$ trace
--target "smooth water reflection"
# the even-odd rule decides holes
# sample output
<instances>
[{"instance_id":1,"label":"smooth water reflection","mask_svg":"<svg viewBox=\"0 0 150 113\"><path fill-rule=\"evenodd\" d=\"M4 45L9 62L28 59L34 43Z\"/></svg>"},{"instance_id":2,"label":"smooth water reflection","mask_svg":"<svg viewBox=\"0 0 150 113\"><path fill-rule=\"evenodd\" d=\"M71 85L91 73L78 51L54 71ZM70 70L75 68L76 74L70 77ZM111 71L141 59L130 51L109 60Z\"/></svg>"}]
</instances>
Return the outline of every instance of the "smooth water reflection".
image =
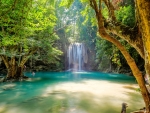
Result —
<instances>
[{"instance_id":1,"label":"smooth water reflection","mask_svg":"<svg viewBox=\"0 0 150 113\"><path fill-rule=\"evenodd\" d=\"M26 81L11 83L0 83L0 113L120 113L122 101L128 103L127 112L133 111L143 107L144 105L141 95L136 90L138 87L134 78L129 76L118 74L110 74L95 72L37 72L34 76L30 73L24 73L31 78Z\"/></svg>"}]
</instances>

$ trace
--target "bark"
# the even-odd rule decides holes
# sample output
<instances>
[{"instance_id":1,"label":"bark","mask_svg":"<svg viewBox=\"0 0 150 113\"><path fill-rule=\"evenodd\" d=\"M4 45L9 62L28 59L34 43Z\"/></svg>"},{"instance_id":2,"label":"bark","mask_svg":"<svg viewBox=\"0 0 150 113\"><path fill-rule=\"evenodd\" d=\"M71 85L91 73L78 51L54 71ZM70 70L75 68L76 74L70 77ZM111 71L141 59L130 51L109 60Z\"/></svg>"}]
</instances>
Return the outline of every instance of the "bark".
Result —
<instances>
[{"instance_id":1,"label":"bark","mask_svg":"<svg viewBox=\"0 0 150 113\"><path fill-rule=\"evenodd\" d=\"M23 68L25 67L19 67L16 65L16 61L15 64L15 65L10 63L9 69L8 67L7 69L7 73L6 77L4 81L7 81L9 79L21 79L19 78L23 77Z\"/></svg>"},{"instance_id":2,"label":"bark","mask_svg":"<svg viewBox=\"0 0 150 113\"><path fill-rule=\"evenodd\" d=\"M148 0L137 0L135 1L136 5L137 19L139 24L139 28L141 32L142 36L143 43L144 47L145 61L145 68L146 72L150 77L150 11L149 13L150 5L150 1ZM148 112L149 113L150 111L150 102L147 102L150 100L147 100L146 108Z\"/></svg>"},{"instance_id":3,"label":"bark","mask_svg":"<svg viewBox=\"0 0 150 113\"><path fill-rule=\"evenodd\" d=\"M97 4L96 0L90 0L90 4L91 6L94 10L95 11L98 24L99 31L98 29L98 31L101 37L109 41L115 45L121 52L125 58L132 71L133 74L136 79L141 90L141 93L143 97L146 107L147 113L150 113L150 100L149 93L145 85L144 79L134 60L130 55L125 48L118 40L114 38L110 35L107 32L104 26L104 21L101 10L101 6ZM145 33L142 34L143 37L143 34L144 34L148 35L149 32L148 32L149 30L147 25L144 26L147 27L147 32ZM150 58L149 60L150 54L149 54L150 50L147 54L147 55L145 54L146 57L148 54L149 56L148 58L147 56L147 58L150 62ZM150 45L148 49L147 45L144 49L147 51L150 47ZM99 0L99 4L101 4L101 0ZM147 44L147 42L143 43L146 44ZM149 42L150 40L150 38L149 38ZM143 1L145 0L141 0ZM150 36L150 33L149 35L149 36ZM143 45L142 43L141 45ZM146 0L145 1L146 3ZM140 41L141 43L141 40Z\"/></svg>"},{"instance_id":4,"label":"bark","mask_svg":"<svg viewBox=\"0 0 150 113\"><path fill-rule=\"evenodd\" d=\"M150 11L149 13L150 5L150 1L148 0L136 0L135 3L136 3L136 7L137 17L139 25L139 28L142 34L142 38L144 47L145 59L145 67L146 71L150 76Z\"/></svg>"},{"instance_id":5,"label":"bark","mask_svg":"<svg viewBox=\"0 0 150 113\"><path fill-rule=\"evenodd\" d=\"M14 77L16 73L17 70L16 65L15 57L12 57L10 63L9 62L10 66L9 68L11 68L11 76Z\"/></svg>"},{"instance_id":6,"label":"bark","mask_svg":"<svg viewBox=\"0 0 150 113\"><path fill-rule=\"evenodd\" d=\"M7 69L8 67L9 69L9 63L7 57L5 55L1 55L1 57Z\"/></svg>"},{"instance_id":7,"label":"bark","mask_svg":"<svg viewBox=\"0 0 150 113\"><path fill-rule=\"evenodd\" d=\"M4 55L1 55L2 60L3 60L5 65L7 69L7 72L6 79L11 79L12 78L16 79L20 77L22 75L22 71L18 71L20 70L20 66L19 68L15 59L15 57L10 58L10 60L8 60L8 57Z\"/></svg>"}]
</instances>

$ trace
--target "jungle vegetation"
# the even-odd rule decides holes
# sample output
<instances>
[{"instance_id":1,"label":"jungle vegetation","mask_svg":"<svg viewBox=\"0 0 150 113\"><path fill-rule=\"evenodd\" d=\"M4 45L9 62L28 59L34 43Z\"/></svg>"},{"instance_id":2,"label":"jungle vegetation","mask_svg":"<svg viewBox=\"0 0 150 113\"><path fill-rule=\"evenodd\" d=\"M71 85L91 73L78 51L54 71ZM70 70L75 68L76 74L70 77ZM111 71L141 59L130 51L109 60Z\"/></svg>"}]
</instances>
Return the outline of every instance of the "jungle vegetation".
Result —
<instances>
[{"instance_id":1,"label":"jungle vegetation","mask_svg":"<svg viewBox=\"0 0 150 113\"><path fill-rule=\"evenodd\" d=\"M92 58L97 62L97 70L101 70L103 66L104 57L105 58L109 59L109 64L111 64L108 69L110 72L115 65L116 69L120 69L124 67L129 66L140 87L141 93L143 97L146 107L147 113L150 113L150 98L149 93L145 84L144 79L142 74L143 68L139 65L145 65L144 69L149 76L150 74L150 23L149 21L150 15L149 11L150 7L150 2L146 0L111 0L67 0L65 1L57 0L1 0L0 4L0 56L2 60L6 67L7 71L6 79L11 78L19 78L24 76L23 73L24 66L29 60L40 61L45 62L56 66L56 68L60 67L64 69L61 63L65 64L65 62L60 60L64 59L65 51L69 43L78 42L82 42L93 48L88 51L94 52L96 55L96 59Z\"/></svg>"}]
</instances>

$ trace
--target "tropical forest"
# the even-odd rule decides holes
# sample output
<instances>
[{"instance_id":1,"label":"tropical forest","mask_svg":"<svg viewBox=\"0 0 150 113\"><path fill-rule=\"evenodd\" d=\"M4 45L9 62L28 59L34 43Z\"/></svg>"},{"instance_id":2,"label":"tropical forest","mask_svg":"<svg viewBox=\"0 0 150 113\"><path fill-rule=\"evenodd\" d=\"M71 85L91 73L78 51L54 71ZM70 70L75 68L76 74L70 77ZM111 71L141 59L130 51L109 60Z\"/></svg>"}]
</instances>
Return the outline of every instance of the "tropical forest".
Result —
<instances>
[{"instance_id":1,"label":"tropical forest","mask_svg":"<svg viewBox=\"0 0 150 113\"><path fill-rule=\"evenodd\" d=\"M150 113L150 10L150 0L0 0L0 113Z\"/></svg>"}]
</instances>

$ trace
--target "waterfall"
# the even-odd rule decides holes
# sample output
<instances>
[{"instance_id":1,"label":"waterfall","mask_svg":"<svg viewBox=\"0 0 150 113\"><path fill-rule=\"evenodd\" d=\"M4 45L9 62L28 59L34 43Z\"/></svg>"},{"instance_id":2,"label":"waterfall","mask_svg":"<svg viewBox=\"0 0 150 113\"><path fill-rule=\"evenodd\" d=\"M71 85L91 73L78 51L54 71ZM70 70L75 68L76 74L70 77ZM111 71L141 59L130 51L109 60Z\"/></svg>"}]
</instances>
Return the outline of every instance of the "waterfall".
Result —
<instances>
[{"instance_id":1,"label":"waterfall","mask_svg":"<svg viewBox=\"0 0 150 113\"><path fill-rule=\"evenodd\" d=\"M68 62L68 66L69 70L71 70L80 71L85 69L84 65L88 62L88 58L87 49L85 46L85 44L81 43L74 43L70 44L70 45L67 52Z\"/></svg>"}]
</instances>

